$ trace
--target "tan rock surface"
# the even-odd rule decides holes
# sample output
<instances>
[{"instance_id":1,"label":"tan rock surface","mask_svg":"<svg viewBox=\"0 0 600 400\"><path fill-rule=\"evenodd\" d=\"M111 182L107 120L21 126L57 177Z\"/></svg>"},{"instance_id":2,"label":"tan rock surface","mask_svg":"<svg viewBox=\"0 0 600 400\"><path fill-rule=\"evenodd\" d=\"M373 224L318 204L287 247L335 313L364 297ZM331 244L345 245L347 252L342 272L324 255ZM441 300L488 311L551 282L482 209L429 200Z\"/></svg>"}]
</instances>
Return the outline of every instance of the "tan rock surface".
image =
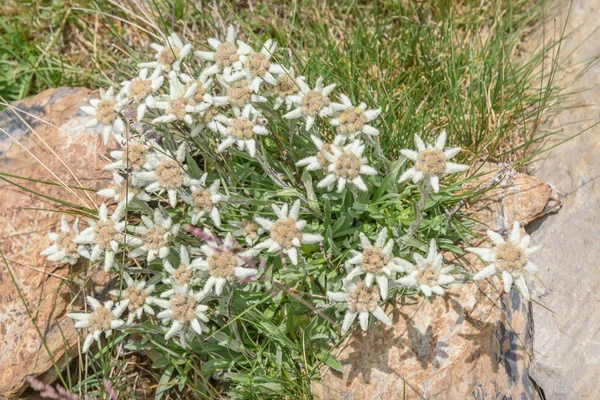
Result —
<instances>
[{"instance_id":1,"label":"tan rock surface","mask_svg":"<svg viewBox=\"0 0 600 400\"><path fill-rule=\"evenodd\" d=\"M82 128L88 118L78 110L92 95L92 91L76 88L59 88L44 92L13 105L21 110L17 115L8 108L0 112L0 172L57 183L50 185L0 175L0 247L8 263L0 262L0 397L12 397L22 389L25 375L39 375L47 373L50 380L55 373L49 352L59 364L65 355L65 349L74 349L78 339L71 322L64 317L73 296L65 283L70 267L50 262L38 254L48 246L47 232L57 230L61 214L55 212L58 204L28 192L30 190L86 207L96 207L99 198L92 193L74 189L66 189L63 184L87 187L98 187L98 176L108 177L101 169L106 162L101 156L106 150L98 138ZM33 323L23 303L22 294L34 319ZM11 271L21 294L16 288L11 277ZM21 189L5 180L21 185ZM39 335L44 335L45 347Z\"/></svg>"}]
</instances>

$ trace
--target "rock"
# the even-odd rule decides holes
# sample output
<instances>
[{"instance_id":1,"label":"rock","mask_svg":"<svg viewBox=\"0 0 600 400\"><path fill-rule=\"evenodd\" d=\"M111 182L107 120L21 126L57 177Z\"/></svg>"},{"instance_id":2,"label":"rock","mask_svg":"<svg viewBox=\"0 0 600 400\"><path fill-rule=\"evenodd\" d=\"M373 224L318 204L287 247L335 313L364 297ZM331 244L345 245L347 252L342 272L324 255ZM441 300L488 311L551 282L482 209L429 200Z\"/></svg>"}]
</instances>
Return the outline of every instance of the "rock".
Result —
<instances>
[{"instance_id":1,"label":"rock","mask_svg":"<svg viewBox=\"0 0 600 400\"><path fill-rule=\"evenodd\" d=\"M79 187L75 175L83 187L100 187L99 178L111 178L102 169L106 162L103 155L106 151L99 138L83 128L88 118L78 109L92 97L91 90L75 88L60 88L45 91L38 95L14 104L19 110L20 119L9 107L0 112L0 169L2 173L58 183L60 178L63 184L53 185L39 183L0 174L0 246L10 270L0 258L0 398L14 398L24 387L24 376L29 375L40 376L49 383L57 376L52 359L60 366L79 341L71 321L65 318L65 311L71 307L70 301L74 296L66 283L71 267L50 262L38 254L49 245L47 232L56 231L61 214L56 212L58 205L53 201L34 195L32 191L94 209L99 203L99 198L90 192L64 188L64 184ZM34 319L33 323L23 302L24 298ZM11 276L11 271L18 287L17 291Z\"/></svg>"},{"instance_id":2,"label":"rock","mask_svg":"<svg viewBox=\"0 0 600 400\"><path fill-rule=\"evenodd\" d=\"M348 399L383 400L405 398L442 399L538 399L537 389L529 376L530 356L532 349L532 326L530 316L530 303L522 301L519 293L513 289L509 295L504 295L500 279L494 277L471 285L453 284L443 298L436 298L432 301L402 299L403 303L391 304L386 308L394 324L390 329L380 326L365 333L357 329L340 347L338 357L343 367L343 374L328 369L324 371L322 382L315 382L312 387L316 400ZM515 220L529 222L559 207L562 199L552 187L526 174L516 174L513 184L489 191L484 198L467 209L487 227L496 230L503 230ZM479 260L470 254L457 260L467 272L482 269ZM493 175L487 175L487 179L481 178L475 185L484 185Z\"/></svg>"},{"instance_id":3,"label":"rock","mask_svg":"<svg viewBox=\"0 0 600 400\"><path fill-rule=\"evenodd\" d=\"M547 217L542 226L533 226L532 240L545 246L543 251L535 255L534 261L541 269L540 275L546 287L539 299L540 303L551 311L538 306L533 309L535 329L532 376L542 389L547 399L600 399L600 147L600 127L596 125L600 111L599 64L590 62L590 56L597 54L600 40L600 22L597 17L600 12L600 0L575 0L573 4L565 2L563 12L558 15L556 26L563 27L568 14L566 32L570 32L561 43L560 80L568 84L569 105L546 122L545 130L559 133L553 136L549 146L572 137L574 138L543 155L535 164L535 175L540 179L551 181L565 194L564 208L560 213ZM589 127L593 127L579 136L575 136Z\"/></svg>"}]
</instances>

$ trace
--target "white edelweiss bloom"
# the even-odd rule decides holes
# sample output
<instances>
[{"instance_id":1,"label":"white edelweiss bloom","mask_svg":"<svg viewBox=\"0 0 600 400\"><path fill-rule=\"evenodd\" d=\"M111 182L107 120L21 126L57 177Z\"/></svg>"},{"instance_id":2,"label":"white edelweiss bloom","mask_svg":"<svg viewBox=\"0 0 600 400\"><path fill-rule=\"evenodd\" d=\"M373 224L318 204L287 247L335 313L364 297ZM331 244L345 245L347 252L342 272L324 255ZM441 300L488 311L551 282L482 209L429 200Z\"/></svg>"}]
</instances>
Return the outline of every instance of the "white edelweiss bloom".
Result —
<instances>
[{"instance_id":1,"label":"white edelweiss bloom","mask_svg":"<svg viewBox=\"0 0 600 400\"><path fill-rule=\"evenodd\" d=\"M333 113L328 96L332 92L337 84L333 84L323 87L323 77L318 78L314 89L310 89L302 77L296 80L296 82L300 89L298 94L289 96L292 102L300 106L294 110L287 113L282 117L289 119L301 118L305 120L305 128L308 132L312 127L317 117L325 117L329 116Z\"/></svg>"},{"instance_id":2,"label":"white edelweiss bloom","mask_svg":"<svg viewBox=\"0 0 600 400\"><path fill-rule=\"evenodd\" d=\"M162 293L160 297L172 297L175 292L175 287L188 288L192 288L197 285L202 281L202 275L199 268L203 261L200 257L190 261L189 253L184 245L181 244L179 256L179 265L176 269L167 259L163 259L163 266L165 270L169 275L163 282L172 288Z\"/></svg>"},{"instance_id":3,"label":"white edelweiss bloom","mask_svg":"<svg viewBox=\"0 0 600 400\"><path fill-rule=\"evenodd\" d=\"M154 108L155 106L153 94L162 86L164 79L162 75L162 67L160 66L153 71L152 75L148 76L149 69L145 68L141 69L137 77L131 80L122 82L122 89L124 94L128 100L138 105L136 116L137 120L140 121L144 118L147 108Z\"/></svg>"},{"instance_id":4,"label":"white edelweiss bloom","mask_svg":"<svg viewBox=\"0 0 600 400\"><path fill-rule=\"evenodd\" d=\"M81 232L74 240L78 244L90 245L92 248L90 255L90 260L95 261L104 253L104 262L103 264L104 270L108 272L114 264L115 255L118 251L119 244L124 243L127 238L124 232L126 221L121 221L125 207L124 203L119 204L109 219L108 214L108 208L104 203L99 206L98 221L90 221L90 226Z\"/></svg>"},{"instance_id":5,"label":"white edelweiss bloom","mask_svg":"<svg viewBox=\"0 0 600 400\"><path fill-rule=\"evenodd\" d=\"M166 190L168 197L170 206L175 207L177 203L177 195L184 186L187 186L199 184L199 180L192 179L186 172L186 165L184 164L186 156L186 144L182 143L176 151L175 157L173 157L165 150L155 146L157 151L147 158L148 168L150 170L136 172L134 176L137 182L146 182L145 190L151 193L155 192L162 193Z\"/></svg>"},{"instance_id":6,"label":"white edelweiss bloom","mask_svg":"<svg viewBox=\"0 0 600 400\"><path fill-rule=\"evenodd\" d=\"M525 299L530 300L530 294L527 284L523 275L523 270L536 275L539 273L539 269L534 263L529 260L530 256L541 249L542 245L530 246L530 236L527 234L521 238L520 222L516 221L513 226L507 242L499 233L489 230L487 231L487 235L494 245L492 248L466 248L465 250L477 255L488 264L486 267L473 276L473 280L479 280L499 273L502 277L505 293L510 292L513 282L521 292Z\"/></svg>"},{"instance_id":7,"label":"white edelweiss bloom","mask_svg":"<svg viewBox=\"0 0 600 400\"><path fill-rule=\"evenodd\" d=\"M209 76L221 73L225 76L229 77L233 71L239 71L244 67L240 58L253 52L252 48L241 40L236 40L236 33L234 28L231 24L228 28L224 42L216 38L208 38L208 44L214 51L196 51L194 54L204 60L214 62L214 64L203 71L203 75Z\"/></svg>"},{"instance_id":8,"label":"white edelweiss bloom","mask_svg":"<svg viewBox=\"0 0 600 400\"><path fill-rule=\"evenodd\" d=\"M196 85L196 89L192 98L194 101L201 111L205 110L208 106L199 107L201 105L204 103L209 106L213 104L212 95L214 83L213 79L203 75L196 79L187 74L182 73L180 74L171 76L177 77L185 84L184 89L184 93L188 89L194 85Z\"/></svg>"},{"instance_id":9,"label":"white edelweiss bloom","mask_svg":"<svg viewBox=\"0 0 600 400\"><path fill-rule=\"evenodd\" d=\"M217 75L217 79L227 94L224 96L213 96L213 104L216 106L220 106L231 105L234 112L239 113L248 105L252 105L254 103L263 103L267 101L266 98L258 94L253 94L250 85L250 81L246 78L239 79L231 83L227 82L222 75ZM252 107L254 114L259 112Z\"/></svg>"},{"instance_id":10,"label":"white edelweiss bloom","mask_svg":"<svg viewBox=\"0 0 600 400\"><path fill-rule=\"evenodd\" d=\"M132 172L132 184L139 185L134 173L151 167L148 161L149 150L156 146L153 140L146 141L144 138L130 138L123 141L121 150L115 150L110 152L111 156L115 161L106 165L103 169L108 170L121 170L125 172Z\"/></svg>"},{"instance_id":11,"label":"white edelweiss bloom","mask_svg":"<svg viewBox=\"0 0 600 400\"><path fill-rule=\"evenodd\" d=\"M332 190L334 184L337 180L337 191L342 192L347 184L351 184L361 191L367 191L367 186L360 175L376 175L377 171L372 167L367 164L367 160L363 155L365 148L364 144L360 140L356 140L342 147L331 144L331 152L326 152L322 153L329 164L327 168L327 176L317 184L317 187Z\"/></svg>"},{"instance_id":12,"label":"white edelweiss bloom","mask_svg":"<svg viewBox=\"0 0 600 400\"><path fill-rule=\"evenodd\" d=\"M92 128L101 125L103 126L102 135L104 144L107 144L113 130L119 134L125 132L125 125L123 120L119 115L126 106L127 101L121 97L120 92L115 96L113 87L105 91L101 88L99 89L100 99L94 99L90 100L91 106L84 106L80 107L81 111L90 116L95 117L84 126L87 128Z\"/></svg>"},{"instance_id":13,"label":"white edelweiss bloom","mask_svg":"<svg viewBox=\"0 0 600 400\"><path fill-rule=\"evenodd\" d=\"M156 118L151 122L154 124L167 123L179 120L183 121L189 125L193 124L193 119L192 114L200 112L209 107L209 103L203 102L199 104L194 100L199 83L194 82L189 85L183 85L177 76L171 76L169 80L169 95L160 96L155 99L154 105L156 109L164 110L164 115Z\"/></svg>"},{"instance_id":14,"label":"white edelweiss bloom","mask_svg":"<svg viewBox=\"0 0 600 400\"><path fill-rule=\"evenodd\" d=\"M235 278L246 278L257 274L257 270L253 268L246 268L242 265L247 265L248 261L256 255L258 251L250 250L238 253L234 251L234 240L232 234L228 233L224 241L221 245L217 245L216 242L211 242L200 247L206 256L206 259L199 262L199 269L208 273L209 277L202 291L206 294L210 293L214 286L214 291L216 295L221 295L225 284Z\"/></svg>"},{"instance_id":15,"label":"white edelweiss bloom","mask_svg":"<svg viewBox=\"0 0 600 400\"><path fill-rule=\"evenodd\" d=\"M414 166L403 173L398 182L403 182L411 178L415 183L425 179L425 181L435 192L439 192L439 176L443 174L447 174L459 172L467 170L468 166L446 161L451 159L461 151L461 148L451 148L444 150L446 139L446 133L444 129L436 140L434 145L426 145L419 136L415 133L415 140L417 151L405 149L401 150L401 154L407 158L415 162Z\"/></svg>"},{"instance_id":16,"label":"white edelweiss bloom","mask_svg":"<svg viewBox=\"0 0 600 400\"><path fill-rule=\"evenodd\" d=\"M173 33L166 38L166 44L163 45L152 42L151 46L156 52L155 57L156 61L152 62L147 62L138 64L138 67L143 68L156 68L161 67L162 70L168 73L172 71L180 71L182 62L190 53L192 49L192 45L188 43L185 46L176 33Z\"/></svg>"},{"instance_id":17,"label":"white edelweiss bloom","mask_svg":"<svg viewBox=\"0 0 600 400\"><path fill-rule=\"evenodd\" d=\"M331 103L330 106L334 112L339 113L336 117L330 120L330 124L336 128L338 134L353 138L361 133L368 136L375 136L379 134L379 131L368 123L377 118L381 113L381 108L374 110L367 110L366 103L360 103L359 106L354 106L349 98L345 95L341 93L340 98L341 103Z\"/></svg>"},{"instance_id":18,"label":"white edelweiss bloom","mask_svg":"<svg viewBox=\"0 0 600 400\"><path fill-rule=\"evenodd\" d=\"M86 353L95 339L98 343L103 332L107 338L112 334L112 330L116 329L124 325L124 321L119 319L121 315L127 307L127 303L123 302L115 305L113 301L108 301L102 304L91 296L87 296L87 301L92 310L90 313L68 313L67 317L75 320L75 328L84 328L88 331L82 347L82 352Z\"/></svg>"},{"instance_id":19,"label":"white edelweiss bloom","mask_svg":"<svg viewBox=\"0 0 600 400\"><path fill-rule=\"evenodd\" d=\"M130 174L127 179L123 178L120 174L113 172L113 178L111 186L107 188L99 190L97 194L102 197L114 200L119 203L130 203L135 197L143 201L150 201L151 197L145 192L144 188L133 185L133 178Z\"/></svg>"},{"instance_id":20,"label":"white edelweiss bloom","mask_svg":"<svg viewBox=\"0 0 600 400\"><path fill-rule=\"evenodd\" d=\"M128 238L128 243L137 247L129 253L130 257L135 258L147 253L147 261L150 262L157 258L164 259L170 254L170 242L178 235L180 224L173 224L170 216L161 209L158 208L154 210L153 220L145 215L141 215L142 223L140 226L128 227L139 236Z\"/></svg>"},{"instance_id":21,"label":"white edelweiss bloom","mask_svg":"<svg viewBox=\"0 0 600 400\"><path fill-rule=\"evenodd\" d=\"M277 252L282 251L287 254L293 265L298 265L298 249L303 244L320 243L324 238L318 234L310 234L301 232L306 225L306 221L298 219L300 208L300 200L296 200L290 208L286 203L280 208L276 205L272 205L273 210L278 219L274 221L259 217L254 218L257 223L270 233L270 238L255 246L256 250L267 249L267 252Z\"/></svg>"},{"instance_id":22,"label":"white edelweiss bloom","mask_svg":"<svg viewBox=\"0 0 600 400\"><path fill-rule=\"evenodd\" d=\"M438 253L436 242L433 238L430 243L427 259L417 253L413 253L413 258L416 263L416 268L411 271L412 267L409 263L405 261L408 265L405 270L410 273L406 276L401 278L397 281L404 285L418 288L425 297L430 297L434 294L440 295L444 295L444 286L451 284L456 279L450 273L455 267L443 265L443 255Z\"/></svg>"},{"instance_id":23,"label":"white edelweiss bloom","mask_svg":"<svg viewBox=\"0 0 600 400\"><path fill-rule=\"evenodd\" d=\"M284 103L288 111L292 108L294 96L300 91L300 88L296 82L295 73L293 67L288 70L282 68L282 73L278 74L276 78L276 83L272 90L274 91L275 95L274 104L273 106L274 110L278 110Z\"/></svg>"},{"instance_id":24,"label":"white edelweiss bloom","mask_svg":"<svg viewBox=\"0 0 600 400\"><path fill-rule=\"evenodd\" d=\"M49 261L57 261L64 264L68 263L73 265L78 261L80 254L89 259L90 255L85 248L74 241L77 236L80 232L79 227L79 218L76 218L71 229L68 223L67 217L63 215L61 219L60 228L59 232L52 232L48 234L49 239L54 243L39 254L47 257Z\"/></svg>"},{"instance_id":25,"label":"white edelweiss bloom","mask_svg":"<svg viewBox=\"0 0 600 400\"><path fill-rule=\"evenodd\" d=\"M266 82L271 85L277 85L277 80L273 74L280 74L284 73L284 69L279 65L271 62L272 56L277 48L277 43L269 38L264 44L259 52L252 51L249 55L241 55L240 59L243 65L243 70L235 72L225 79L231 82L246 77L250 83L250 87L253 92L258 93L263 82Z\"/></svg>"},{"instance_id":26,"label":"white edelweiss bloom","mask_svg":"<svg viewBox=\"0 0 600 400\"><path fill-rule=\"evenodd\" d=\"M209 307L201 303L205 296L203 292L195 292L191 289L187 287L176 287L171 300L157 299L153 303L165 309L157 314L157 318L161 319L163 324L171 323L171 326L165 335L165 340L169 340L174 336L178 334L182 348L187 348L188 337L194 332L200 335L210 329L204 324L210 322L206 314Z\"/></svg>"},{"instance_id":27,"label":"white edelweiss bloom","mask_svg":"<svg viewBox=\"0 0 600 400\"><path fill-rule=\"evenodd\" d=\"M147 285L147 282L142 280L138 281L134 281L128 273L124 272L122 276L127 286L122 290L117 289L109 292L112 296L123 299L122 300L121 304L125 303L128 311L128 318L126 322L127 325L131 325L136 320L140 320L144 312L150 315L154 315L154 311L151 306L156 298L151 295L155 288L155 285Z\"/></svg>"},{"instance_id":28,"label":"white edelweiss bloom","mask_svg":"<svg viewBox=\"0 0 600 400\"><path fill-rule=\"evenodd\" d=\"M371 314L387 326L392 326L392 322L385 313L378 303L380 299L380 292L377 286L368 287L362 280L355 283L351 283L343 288L344 292L327 292L327 296L332 300L339 302L343 302L347 303L347 310L343 322L341 332L343 335L347 332L358 315L361 328L364 332L368 329L369 323L369 314Z\"/></svg>"},{"instance_id":29,"label":"white edelweiss bloom","mask_svg":"<svg viewBox=\"0 0 600 400\"><path fill-rule=\"evenodd\" d=\"M220 182L217 178L207 189L206 184L207 172L198 180L197 185L191 185L190 190L191 191L190 195L182 196L186 202L192 206L191 215L192 216L191 223L195 226L201 217L208 213L216 228L221 226L221 220L219 210L216 205L224 198L218 191L220 186Z\"/></svg>"},{"instance_id":30,"label":"white edelweiss bloom","mask_svg":"<svg viewBox=\"0 0 600 400\"><path fill-rule=\"evenodd\" d=\"M337 135L332 143L325 142L316 136L314 135L309 136L317 148L318 152L315 156L310 156L300 160L296 164L296 166L306 166L306 170L310 171L319 170L326 170L330 164L324 154L332 155L332 144L336 146L340 146L344 142L345 138L341 135Z\"/></svg>"},{"instance_id":31,"label":"white edelweiss bloom","mask_svg":"<svg viewBox=\"0 0 600 400\"><path fill-rule=\"evenodd\" d=\"M246 244L249 246L253 246L259 238L265 231L258 223L253 220L246 220L238 221L233 221L229 223L237 228L239 228L232 232L236 236L243 236Z\"/></svg>"},{"instance_id":32,"label":"white edelweiss bloom","mask_svg":"<svg viewBox=\"0 0 600 400\"><path fill-rule=\"evenodd\" d=\"M253 108L250 104L246 105L241 113L237 110L234 110L234 118L228 118L221 114L214 118L221 123L219 126L219 132L226 138L218 145L218 151L221 152L236 144L240 151L246 150L251 157L254 157L256 153L256 135L267 135L268 131L266 127L258 123L259 113L253 112Z\"/></svg>"},{"instance_id":33,"label":"white edelweiss bloom","mask_svg":"<svg viewBox=\"0 0 600 400\"><path fill-rule=\"evenodd\" d=\"M374 280L376 281L381 293L381 299L386 300L388 293L388 281L389 277L392 272L405 272L405 261L399 258L392 257L394 242L391 238L386 244L387 232L387 228L383 228L378 235L377 239L373 245L366 236L361 232L359 235L363 252L352 251L353 257L346 262L353 268L344 279L345 283L351 282L357 277L361 275L366 274L364 281L367 287L371 287Z\"/></svg>"}]
</instances>

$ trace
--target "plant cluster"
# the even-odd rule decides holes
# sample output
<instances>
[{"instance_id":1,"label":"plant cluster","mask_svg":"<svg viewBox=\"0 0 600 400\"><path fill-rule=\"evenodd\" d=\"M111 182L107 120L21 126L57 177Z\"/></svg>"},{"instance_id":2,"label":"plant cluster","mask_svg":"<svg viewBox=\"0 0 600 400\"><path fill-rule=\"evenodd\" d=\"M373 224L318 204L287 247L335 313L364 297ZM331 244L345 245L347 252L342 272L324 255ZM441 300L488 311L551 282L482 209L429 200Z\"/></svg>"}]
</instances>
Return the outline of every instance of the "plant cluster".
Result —
<instances>
[{"instance_id":1,"label":"plant cluster","mask_svg":"<svg viewBox=\"0 0 600 400\"><path fill-rule=\"evenodd\" d=\"M460 237L452 218L442 214L441 201L452 203L452 193L460 188L452 181L444 188L442 176L466 171L469 167L451 161L461 148L446 148L447 132L443 130L430 145L415 134L415 150L403 149L401 160L387 160L378 143L377 119L383 111L334 92L336 85L296 75L296 69L277 61L277 44L270 39L257 49L236 38L235 29L230 26L225 37L209 39L207 49L195 50L173 33L160 44L152 44L155 60L139 64L139 74L115 88L100 91L100 97L81 109L91 117L88 127L100 132L106 145L112 138L118 147L106 169L114 172L111 186L97 192L106 200L84 230L77 219L72 226L63 218L60 231L49 235L54 244L43 252L50 260L74 264L81 257L100 262L104 270L115 274L117 286L105 304L88 295L89 311L68 314L84 332L83 352L117 332L136 349L154 349L169 360L174 353L196 355L207 378L226 376L241 387L248 383L240 373L253 345L280 348L274 364L309 368L299 355L281 355L282 341L297 338L300 331L311 338L314 359L336 366L328 354L329 338L339 339L331 324L341 324L342 335L349 331L358 317L360 327L366 331L375 319L391 326L382 304L397 296L442 296L450 283L469 283L468 274L446 261L438 247L456 251L455 243ZM493 264L474 276L474 280L501 272L508 292L514 281L525 297L530 298L521 271L537 272L527 256L538 248L528 248L529 238L520 239L518 222L506 244L498 233L490 233L495 249L471 250ZM179 382L196 366L178 362ZM275 382L263 381L264 391L281 390ZM282 374L265 367L264 375Z\"/></svg>"}]
</instances>

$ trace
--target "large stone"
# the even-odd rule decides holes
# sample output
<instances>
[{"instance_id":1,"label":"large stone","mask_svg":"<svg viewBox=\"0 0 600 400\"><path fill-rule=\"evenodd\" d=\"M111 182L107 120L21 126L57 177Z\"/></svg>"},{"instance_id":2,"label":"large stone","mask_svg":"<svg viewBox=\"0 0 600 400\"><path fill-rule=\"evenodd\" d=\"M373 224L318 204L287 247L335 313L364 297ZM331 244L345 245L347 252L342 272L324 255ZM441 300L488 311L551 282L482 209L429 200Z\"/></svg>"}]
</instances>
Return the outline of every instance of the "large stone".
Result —
<instances>
[{"instance_id":1,"label":"large stone","mask_svg":"<svg viewBox=\"0 0 600 400\"><path fill-rule=\"evenodd\" d=\"M343 367L343 373L325 369L322 382L312 384L315 398L322 400L347 399L382 400L406 398L441 399L538 399L538 392L529 375L532 347L532 328L529 303L523 301L518 292L513 289L508 296L503 293L501 281L496 277L470 285L453 284L442 299L438 297L433 300L408 300L387 306L394 325L390 328L380 326L365 333L357 330L343 343L338 352L338 357ZM552 187L526 174L516 174L514 181L503 187L492 190L468 210L484 223L480 226L502 231L516 220L527 223L560 207L561 198ZM468 271L477 271L483 267L471 254L454 261ZM475 186L484 186L494 176L493 172L478 180ZM490 165L485 167L492 171L496 168Z\"/></svg>"},{"instance_id":2,"label":"large stone","mask_svg":"<svg viewBox=\"0 0 600 400\"><path fill-rule=\"evenodd\" d=\"M69 351L76 349L78 338L72 323L65 315L74 296L67 283L71 267L50 262L38 254L49 245L46 233L57 230L61 214L57 210L67 210L49 199L41 197L33 192L93 209L97 207L100 198L92 193L67 187L98 188L100 179L110 177L101 170L106 161L104 156L106 149L97 135L92 135L83 126L90 119L78 110L91 98L92 92L86 89L60 88L47 91L12 105L19 110L7 108L0 113L0 172L14 176L0 175L0 247L7 261L0 261L0 398L13 398L24 388L26 375L40 376L49 383L56 376L55 363L60 367ZM50 184L21 179L16 176L46 181Z\"/></svg>"},{"instance_id":3,"label":"large stone","mask_svg":"<svg viewBox=\"0 0 600 400\"><path fill-rule=\"evenodd\" d=\"M596 126L576 137L579 133L597 123L600 112L600 90L599 85L600 65L596 62L588 66L589 60L598 54L600 39L600 0L577 0L565 3L553 26L562 27L568 14L567 32L571 32L561 43L562 58L559 79L568 86L570 107L566 108L545 123L547 130L561 132L551 138L550 146L570 138L575 137L546 153L535 165L537 177L554 183L565 195L564 208L559 214L549 216L539 228L532 233L533 242L544 244L544 250L534 256L534 260L541 268L541 277L546 286L538 300L548 309L537 306L533 310L535 326L534 347L534 361L532 365L532 376L545 393L547 399L600 399L600 166L600 127ZM571 13L566 11L572 5Z\"/></svg>"}]
</instances>

